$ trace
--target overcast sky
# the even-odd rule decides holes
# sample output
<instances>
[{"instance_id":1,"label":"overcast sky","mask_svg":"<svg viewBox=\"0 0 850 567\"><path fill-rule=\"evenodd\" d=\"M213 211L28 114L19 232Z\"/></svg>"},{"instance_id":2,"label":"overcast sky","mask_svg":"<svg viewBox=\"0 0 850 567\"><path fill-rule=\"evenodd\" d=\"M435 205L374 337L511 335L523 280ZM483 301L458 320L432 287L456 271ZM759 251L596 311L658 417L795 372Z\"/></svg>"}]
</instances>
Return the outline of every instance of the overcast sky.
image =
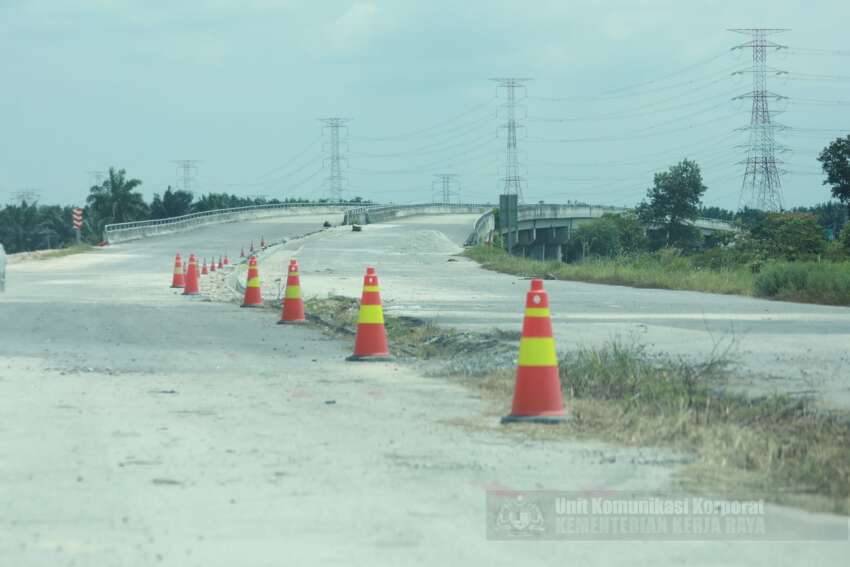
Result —
<instances>
[{"instance_id":1,"label":"overcast sky","mask_svg":"<svg viewBox=\"0 0 850 567\"><path fill-rule=\"evenodd\" d=\"M526 202L580 200L598 204L633 205L643 197L654 172L687 157L700 162L709 189L703 201L735 209L738 199L747 134L734 129L749 123L750 102L732 102L733 95L751 90L751 75L731 75L751 65L751 53L729 48L748 39L725 30L734 27L787 27L793 30L772 38L791 49L769 55L769 65L792 73L769 78L769 89L791 97L775 119L796 129L776 135L792 151L785 154L784 200L788 207L827 199L815 157L825 143L850 129L850 93L849 3L845 0L771 1L652 0L616 1L212 0L0 0L0 198L30 187L40 192L42 203L83 203L94 171L116 166L141 179L146 197L178 183L174 160L199 159L194 192L224 191L246 195L319 197L326 193L322 156L327 146L318 117L349 117L346 173L349 195L394 202L430 200L433 173L459 173L463 200L496 200L502 186L504 99L489 77L531 77L521 102L520 154L524 165Z\"/></svg>"}]
</instances>

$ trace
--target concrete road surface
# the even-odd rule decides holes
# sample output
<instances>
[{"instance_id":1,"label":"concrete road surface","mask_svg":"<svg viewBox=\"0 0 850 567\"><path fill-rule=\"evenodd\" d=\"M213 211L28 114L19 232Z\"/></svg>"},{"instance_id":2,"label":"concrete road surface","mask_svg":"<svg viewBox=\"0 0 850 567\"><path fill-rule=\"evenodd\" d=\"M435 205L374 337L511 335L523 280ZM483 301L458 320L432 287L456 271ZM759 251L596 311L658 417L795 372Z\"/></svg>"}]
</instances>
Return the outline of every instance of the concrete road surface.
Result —
<instances>
[{"instance_id":1,"label":"concrete road surface","mask_svg":"<svg viewBox=\"0 0 850 567\"><path fill-rule=\"evenodd\" d=\"M741 364L741 380L736 386L752 392L816 393L824 403L850 408L850 308L801 304L694 292L655 290L547 280L556 338L561 350L600 345L612 340L637 341L657 351L706 359L715 350L733 347L729 354ZM469 260L456 257L476 215L447 215L439 217L414 217L392 223L365 226L359 234L342 227L288 245L269 259L269 278L278 277L289 255L300 258L303 291L309 295L339 294L358 297L365 265L376 265L382 284L382 292L388 312L425 318L454 327L482 330L497 327L519 331L528 282L521 278L485 271Z\"/></svg>"},{"instance_id":2,"label":"concrete road surface","mask_svg":"<svg viewBox=\"0 0 850 567\"><path fill-rule=\"evenodd\" d=\"M480 565L844 565L850 549L847 541L823 543L669 542L498 542L485 539L485 494L487 489L650 490L666 488L679 456L655 449L622 449L595 443L541 442L504 434L489 406L452 382L423 377L406 365L343 363L351 344L329 339L312 326L276 326L276 313L183 297L169 287L174 251L214 254L227 247L231 254L262 230L268 239L307 232L324 218L216 226L52 260L25 262L10 266L7 293L0 298L0 566L79 566ZM768 512L786 533L802 539L848 529L846 519L770 507ZM319 244L337 242L321 265L348 278L344 249L352 247L347 237L333 235L293 243L312 254L304 284L315 286ZM387 259L413 243L383 240L384 253L365 246L360 262L379 260L387 290L400 288L403 265L391 269ZM420 229L411 224L402 229L368 227L361 243L381 232L401 236ZM447 244L462 231L446 224ZM449 302L464 294L449 290ZM453 281L442 281L441 288L452 290ZM471 265L450 264L472 273Z\"/></svg>"}]
</instances>

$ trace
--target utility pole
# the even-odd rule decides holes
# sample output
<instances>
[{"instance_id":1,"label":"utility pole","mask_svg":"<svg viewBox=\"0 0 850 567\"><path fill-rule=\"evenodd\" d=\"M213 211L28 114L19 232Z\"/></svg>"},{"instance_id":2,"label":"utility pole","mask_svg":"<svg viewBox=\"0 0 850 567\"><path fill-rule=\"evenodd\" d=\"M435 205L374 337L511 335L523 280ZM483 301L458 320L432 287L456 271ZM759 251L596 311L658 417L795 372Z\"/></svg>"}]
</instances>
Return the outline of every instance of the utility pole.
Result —
<instances>
[{"instance_id":1,"label":"utility pole","mask_svg":"<svg viewBox=\"0 0 850 567\"><path fill-rule=\"evenodd\" d=\"M516 89L524 88L524 83L532 79L522 78L496 78L491 80L497 82L497 88L505 89L506 101L504 105L507 115L507 121L499 126L507 130L507 139L505 165L504 187L503 194L508 195L516 195L519 202L523 202L522 185L524 181L519 172L519 163L517 149L517 129L523 127L516 119L518 105L517 107Z\"/></svg>"},{"instance_id":2,"label":"utility pole","mask_svg":"<svg viewBox=\"0 0 850 567\"><path fill-rule=\"evenodd\" d=\"M177 164L178 181L183 191L191 192L195 179L198 168L197 166L198 160L174 160L173 163Z\"/></svg>"},{"instance_id":3,"label":"utility pole","mask_svg":"<svg viewBox=\"0 0 850 567\"><path fill-rule=\"evenodd\" d=\"M787 72L767 66L767 50L778 51L788 47L768 40L768 36L790 31L786 29L751 28L753 29L730 29L729 31L750 36L751 40L733 47L733 49L752 49L752 68L735 74L752 73L752 91L736 97L732 100L752 99L752 105L750 125L739 130L749 130L749 140L746 159L738 163L745 166L739 207L746 206L766 211L782 211L781 176L782 171L778 167L784 162L776 159L777 145L774 138L774 132L786 128L772 121L768 103L771 99L776 101L788 98L767 90L767 74L783 75Z\"/></svg>"},{"instance_id":4,"label":"utility pole","mask_svg":"<svg viewBox=\"0 0 850 567\"><path fill-rule=\"evenodd\" d=\"M435 178L432 182L432 201L444 204L450 204L453 196L459 200L460 196L459 187L453 190L453 185L457 186L459 175L443 173L434 175Z\"/></svg>"},{"instance_id":5,"label":"utility pole","mask_svg":"<svg viewBox=\"0 0 850 567\"><path fill-rule=\"evenodd\" d=\"M347 141L348 129L346 123L352 119L339 117L330 117L319 119L324 125L323 130L323 136L327 130L329 137L329 142L325 147L327 154L323 162L323 168L327 163L329 172L326 178L328 194L331 202L341 202L343 198L345 179L342 174L341 161L348 159L340 153L341 142Z\"/></svg>"}]
</instances>

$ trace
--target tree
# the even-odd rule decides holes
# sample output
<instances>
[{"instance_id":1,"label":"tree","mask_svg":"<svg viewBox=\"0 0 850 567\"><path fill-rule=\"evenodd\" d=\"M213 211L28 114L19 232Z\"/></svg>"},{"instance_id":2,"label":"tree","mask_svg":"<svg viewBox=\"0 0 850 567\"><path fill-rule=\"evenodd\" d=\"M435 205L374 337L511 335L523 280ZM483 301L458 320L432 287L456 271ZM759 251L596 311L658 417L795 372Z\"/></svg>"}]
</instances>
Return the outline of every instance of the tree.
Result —
<instances>
[{"instance_id":1,"label":"tree","mask_svg":"<svg viewBox=\"0 0 850 567\"><path fill-rule=\"evenodd\" d=\"M588 255L592 255L610 257L637 252L645 248L646 242L644 231L639 222L633 215L622 215L606 214L578 227L572 235L567 255L570 260L583 258Z\"/></svg>"},{"instance_id":2,"label":"tree","mask_svg":"<svg viewBox=\"0 0 850 567\"><path fill-rule=\"evenodd\" d=\"M188 214L192 211L192 205L193 195L190 191L180 190L174 191L169 185L161 199L158 193L154 195L150 208L150 218L157 219L180 216Z\"/></svg>"},{"instance_id":3,"label":"tree","mask_svg":"<svg viewBox=\"0 0 850 567\"><path fill-rule=\"evenodd\" d=\"M841 232L839 238L842 246L846 252L846 253L850 254L850 224L845 224L844 228Z\"/></svg>"},{"instance_id":4,"label":"tree","mask_svg":"<svg viewBox=\"0 0 850 567\"><path fill-rule=\"evenodd\" d=\"M817 159L821 162L823 171L827 174L827 179L823 181L823 185L831 185L832 196L850 207L850 134L844 138L838 138L824 148Z\"/></svg>"},{"instance_id":5,"label":"tree","mask_svg":"<svg viewBox=\"0 0 850 567\"><path fill-rule=\"evenodd\" d=\"M701 201L701 197L707 188L703 184L699 166L694 162L687 159L671 167L668 171L655 174L653 187L647 190L647 199L637 207L640 220L649 228L649 235L654 248L668 247L676 247L684 249L692 248L700 237L699 231L690 223L696 219Z\"/></svg>"},{"instance_id":6,"label":"tree","mask_svg":"<svg viewBox=\"0 0 850 567\"><path fill-rule=\"evenodd\" d=\"M143 183L137 179L126 179L126 171L122 169L117 171L111 167L107 179L99 186L92 186L87 201L100 224L99 228L106 224L126 222L147 218L148 208L142 195L134 190Z\"/></svg>"},{"instance_id":7,"label":"tree","mask_svg":"<svg viewBox=\"0 0 850 567\"><path fill-rule=\"evenodd\" d=\"M771 257L780 257L792 260L823 253L826 243L823 231L815 216L809 213L770 213L765 216L764 221L753 227L751 231L752 238L758 243L766 254Z\"/></svg>"}]
</instances>

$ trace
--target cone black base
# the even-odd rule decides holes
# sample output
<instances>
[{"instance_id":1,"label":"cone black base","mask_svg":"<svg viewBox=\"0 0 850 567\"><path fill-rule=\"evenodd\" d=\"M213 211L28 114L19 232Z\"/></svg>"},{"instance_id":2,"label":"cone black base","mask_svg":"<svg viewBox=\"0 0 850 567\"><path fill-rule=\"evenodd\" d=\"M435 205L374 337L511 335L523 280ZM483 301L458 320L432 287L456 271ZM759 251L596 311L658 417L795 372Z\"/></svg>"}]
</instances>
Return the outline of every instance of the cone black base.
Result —
<instances>
[{"instance_id":1,"label":"cone black base","mask_svg":"<svg viewBox=\"0 0 850 567\"><path fill-rule=\"evenodd\" d=\"M364 356L353 355L346 357L346 361L374 362L390 362L394 361L394 357L390 356Z\"/></svg>"},{"instance_id":2,"label":"cone black base","mask_svg":"<svg viewBox=\"0 0 850 567\"><path fill-rule=\"evenodd\" d=\"M277 323L278 325L291 324L303 324L307 323L307 322L306 318L305 320L291 321L278 320Z\"/></svg>"},{"instance_id":3,"label":"cone black base","mask_svg":"<svg viewBox=\"0 0 850 567\"><path fill-rule=\"evenodd\" d=\"M501 418L500 423L502 424L519 423L530 423L554 425L562 423L569 420L568 415L556 416L519 416L509 415Z\"/></svg>"},{"instance_id":4,"label":"cone black base","mask_svg":"<svg viewBox=\"0 0 850 567\"><path fill-rule=\"evenodd\" d=\"M245 305L247 304L243 304L239 306L243 308L256 308L263 307L263 305L259 304L253 304Z\"/></svg>"}]
</instances>

